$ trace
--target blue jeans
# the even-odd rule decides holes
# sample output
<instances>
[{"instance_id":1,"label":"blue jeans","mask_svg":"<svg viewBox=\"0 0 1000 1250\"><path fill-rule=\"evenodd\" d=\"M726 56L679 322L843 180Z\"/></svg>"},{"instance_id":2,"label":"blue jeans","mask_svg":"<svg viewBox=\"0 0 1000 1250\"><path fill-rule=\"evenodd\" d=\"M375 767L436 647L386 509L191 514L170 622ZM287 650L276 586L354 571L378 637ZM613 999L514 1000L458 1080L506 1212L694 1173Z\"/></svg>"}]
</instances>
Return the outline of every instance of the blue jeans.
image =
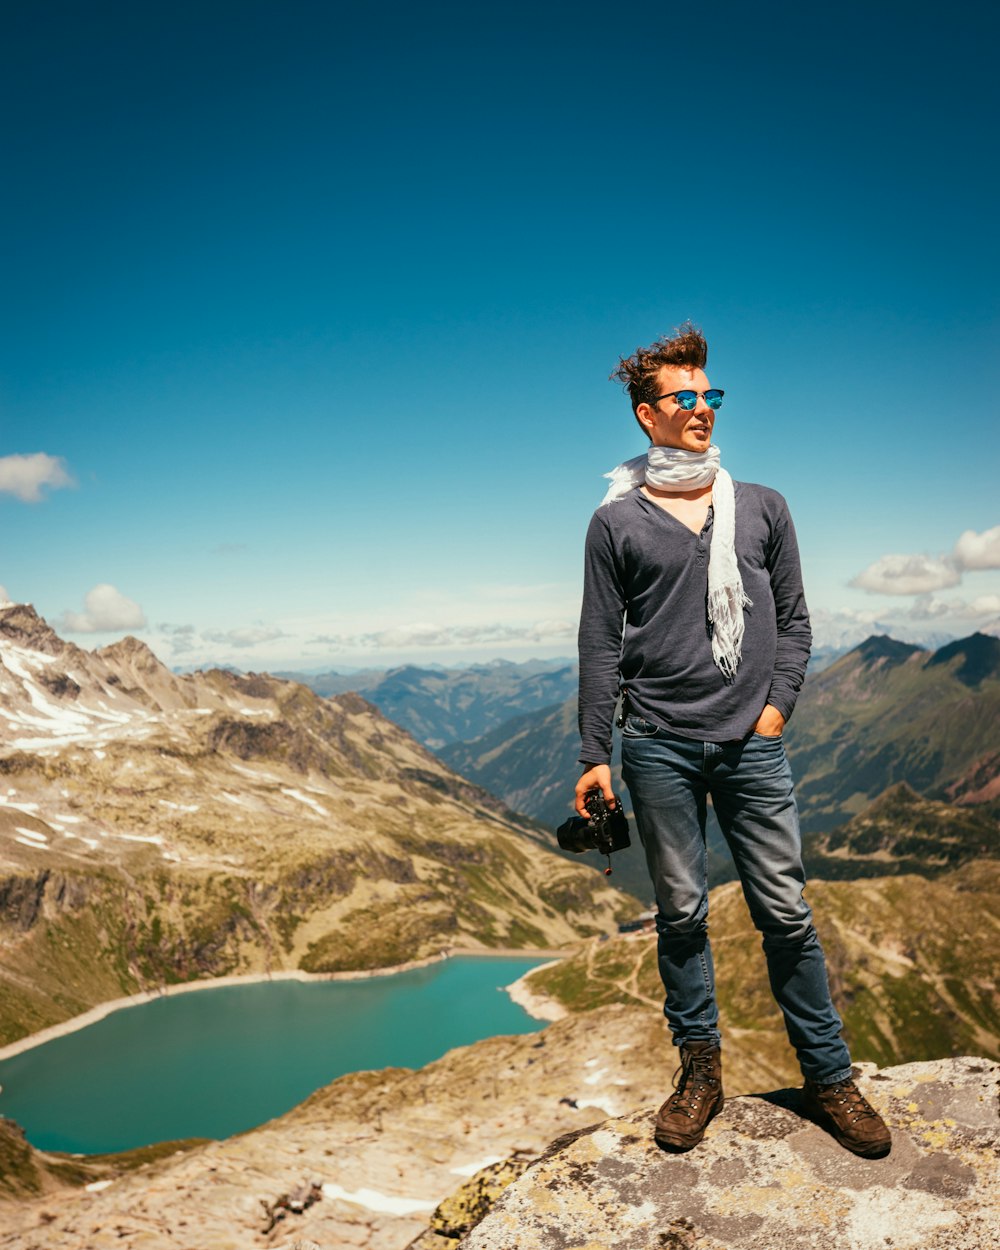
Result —
<instances>
[{"instance_id":1,"label":"blue jeans","mask_svg":"<svg viewBox=\"0 0 1000 1250\"><path fill-rule=\"evenodd\" d=\"M754 734L742 741L718 744L677 737L632 714L623 726L623 778L629 790L657 901L658 965L666 993L665 1011L676 1045L698 1040L720 1041L713 961L708 936L708 897L705 828L708 795L730 848L753 922L762 935L770 983L804 1075L820 1084L838 1081L851 1075L851 1057L840 1035L842 1025L830 998L825 960L803 892L805 881L793 782L781 739Z\"/></svg>"}]
</instances>

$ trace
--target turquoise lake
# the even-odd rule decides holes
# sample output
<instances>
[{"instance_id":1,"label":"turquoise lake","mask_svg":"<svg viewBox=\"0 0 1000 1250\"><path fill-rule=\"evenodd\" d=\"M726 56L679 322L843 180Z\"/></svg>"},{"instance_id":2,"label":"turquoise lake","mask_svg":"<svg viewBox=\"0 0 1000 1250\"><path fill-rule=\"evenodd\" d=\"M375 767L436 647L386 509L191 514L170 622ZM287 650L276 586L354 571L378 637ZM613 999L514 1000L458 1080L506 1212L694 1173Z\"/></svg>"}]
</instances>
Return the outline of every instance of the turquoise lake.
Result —
<instances>
[{"instance_id":1,"label":"turquoise lake","mask_svg":"<svg viewBox=\"0 0 1000 1250\"><path fill-rule=\"evenodd\" d=\"M542 962L538 959L456 957L419 969L357 981L265 982L178 994L111 1013L101 1021L0 1062L0 1113L23 1126L31 1143L40 1149L90 1153L118 1151L159 1141L193 1137L225 1138L283 1113L332 1080L349 1072L393 1066L420 1067L452 1048L495 1035L537 1032L543 1025L514 1004L502 988Z\"/></svg>"}]
</instances>

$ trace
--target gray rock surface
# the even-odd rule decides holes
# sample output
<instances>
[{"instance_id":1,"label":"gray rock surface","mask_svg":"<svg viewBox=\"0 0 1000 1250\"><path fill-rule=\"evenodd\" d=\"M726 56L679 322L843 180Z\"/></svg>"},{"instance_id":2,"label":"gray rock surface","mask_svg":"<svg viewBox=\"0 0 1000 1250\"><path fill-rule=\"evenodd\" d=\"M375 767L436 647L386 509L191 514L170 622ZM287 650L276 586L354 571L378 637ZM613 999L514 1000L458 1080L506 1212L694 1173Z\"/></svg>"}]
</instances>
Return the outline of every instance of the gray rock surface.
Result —
<instances>
[{"instance_id":1,"label":"gray rock surface","mask_svg":"<svg viewBox=\"0 0 1000 1250\"><path fill-rule=\"evenodd\" d=\"M505 1191L491 1212L461 1243L462 1250L732 1250L991 1250L1000 1247L1000 1130L997 1095L1000 1064L963 1058L910 1064L881 1070L863 1064L859 1084L893 1129L893 1149L887 1158L867 1162L844 1151L825 1131L800 1117L796 1090L731 1099L698 1148L686 1154L661 1153L652 1140L653 1108L603 1122L554 1144L539 1161Z\"/></svg>"}]
</instances>

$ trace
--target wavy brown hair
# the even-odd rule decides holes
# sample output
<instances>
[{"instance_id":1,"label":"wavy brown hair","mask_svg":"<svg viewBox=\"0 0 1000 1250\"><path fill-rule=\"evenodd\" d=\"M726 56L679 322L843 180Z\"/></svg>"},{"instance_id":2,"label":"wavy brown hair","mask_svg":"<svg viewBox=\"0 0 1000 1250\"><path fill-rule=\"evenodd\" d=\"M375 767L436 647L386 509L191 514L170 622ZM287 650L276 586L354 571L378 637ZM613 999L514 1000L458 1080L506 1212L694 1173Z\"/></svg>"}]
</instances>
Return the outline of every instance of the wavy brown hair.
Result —
<instances>
[{"instance_id":1,"label":"wavy brown hair","mask_svg":"<svg viewBox=\"0 0 1000 1250\"><path fill-rule=\"evenodd\" d=\"M630 358L621 358L618 367L610 374L611 379L620 381L628 390L634 413L640 403L652 403L658 392L657 375L664 365L703 369L707 361L707 343L702 332L688 320L676 329L672 335L663 337L648 347L637 349Z\"/></svg>"}]
</instances>

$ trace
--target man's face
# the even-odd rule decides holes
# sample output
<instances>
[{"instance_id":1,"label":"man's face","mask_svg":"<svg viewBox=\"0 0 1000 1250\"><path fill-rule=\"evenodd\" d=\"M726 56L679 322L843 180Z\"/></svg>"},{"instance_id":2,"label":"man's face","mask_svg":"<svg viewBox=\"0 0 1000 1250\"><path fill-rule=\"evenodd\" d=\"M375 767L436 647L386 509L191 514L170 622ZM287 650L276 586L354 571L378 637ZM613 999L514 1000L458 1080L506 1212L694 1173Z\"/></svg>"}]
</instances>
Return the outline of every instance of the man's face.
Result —
<instances>
[{"instance_id":1,"label":"man's face","mask_svg":"<svg viewBox=\"0 0 1000 1250\"><path fill-rule=\"evenodd\" d=\"M653 445L677 448L693 452L705 452L710 445L716 412L705 403L703 393L711 388L705 371L678 366L662 366L657 375L657 394L688 390L697 392L699 397L695 407L689 411L682 409L673 397L662 399L655 404L639 404L636 410L637 419L650 436Z\"/></svg>"}]
</instances>

